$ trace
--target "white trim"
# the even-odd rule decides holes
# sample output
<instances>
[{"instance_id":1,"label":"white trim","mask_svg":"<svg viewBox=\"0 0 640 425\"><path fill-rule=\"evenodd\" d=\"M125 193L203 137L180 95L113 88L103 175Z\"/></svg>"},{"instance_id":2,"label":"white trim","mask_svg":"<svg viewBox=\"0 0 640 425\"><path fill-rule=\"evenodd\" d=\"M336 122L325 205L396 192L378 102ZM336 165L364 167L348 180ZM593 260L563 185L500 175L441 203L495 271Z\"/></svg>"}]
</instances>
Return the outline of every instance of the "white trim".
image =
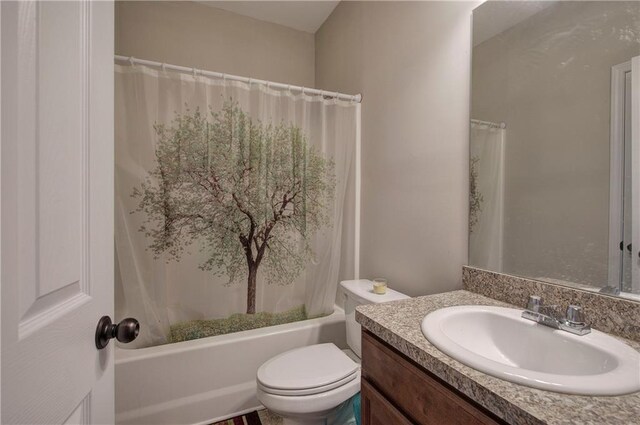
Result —
<instances>
[{"instance_id":1,"label":"white trim","mask_svg":"<svg viewBox=\"0 0 640 425\"><path fill-rule=\"evenodd\" d=\"M1 147L5 142L2 131L2 103L1 99L3 99L2 94L2 56L2 51L0 47L0 186L2 188L1 180L2 182L1 163L2 165L1 156ZM1 335L2 333L0 328L0 364L2 364L1 358L2 356L2 339ZM0 242L2 239L2 224L1 226L2 221L1 206L0 209ZM0 418L2 418L2 392L0 387ZM1 276L3 275L2 261L1 260L2 256L0 254L0 276ZM0 3L0 25L2 21L2 6ZM0 46L2 45L2 32L0 29ZM1 367L0 368L0 382L2 382L2 378ZM0 318L1 316L1 304L1 293L0 296ZM0 278L0 288L2 288L2 281L1 277ZM1 24L0 27L1 30ZM0 197L1 200L1 194Z\"/></svg>"},{"instance_id":2,"label":"white trim","mask_svg":"<svg viewBox=\"0 0 640 425\"><path fill-rule=\"evenodd\" d=\"M354 235L355 239L354 248L354 279L360 279L360 237L361 215L361 106L362 106L360 102L356 107L356 143L355 166L355 218Z\"/></svg>"},{"instance_id":3,"label":"white trim","mask_svg":"<svg viewBox=\"0 0 640 425\"><path fill-rule=\"evenodd\" d=\"M625 87L625 74L632 71L631 61L612 66L611 71L611 110L610 133L610 179L609 202L609 233L608 256L608 285L618 287L622 270L622 258L619 246L621 240L623 228L624 163Z\"/></svg>"},{"instance_id":4,"label":"white trim","mask_svg":"<svg viewBox=\"0 0 640 425\"><path fill-rule=\"evenodd\" d=\"M638 292L640 289L640 259L638 255L640 244L640 195L639 191L640 187L640 56L637 56L632 59L632 76L631 101L632 105L631 109L632 123L631 137L632 149L632 203L632 238L633 250L631 256L632 284L630 292Z\"/></svg>"}]
</instances>

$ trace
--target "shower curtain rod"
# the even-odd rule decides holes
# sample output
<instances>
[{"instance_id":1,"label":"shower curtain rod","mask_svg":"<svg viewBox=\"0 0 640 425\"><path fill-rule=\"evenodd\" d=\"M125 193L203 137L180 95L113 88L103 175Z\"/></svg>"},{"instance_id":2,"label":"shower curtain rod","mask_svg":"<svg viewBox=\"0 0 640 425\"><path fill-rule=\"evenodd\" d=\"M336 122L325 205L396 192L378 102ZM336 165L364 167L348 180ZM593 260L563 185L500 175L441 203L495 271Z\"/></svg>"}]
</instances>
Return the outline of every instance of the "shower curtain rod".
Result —
<instances>
[{"instance_id":1,"label":"shower curtain rod","mask_svg":"<svg viewBox=\"0 0 640 425\"><path fill-rule=\"evenodd\" d=\"M487 126L495 128L506 129L506 123L504 122L496 123L488 121L484 121L475 119L471 119L471 122L476 124L487 125Z\"/></svg>"},{"instance_id":2,"label":"shower curtain rod","mask_svg":"<svg viewBox=\"0 0 640 425\"><path fill-rule=\"evenodd\" d=\"M298 91L303 94L320 95L324 97L335 98L343 100L352 101L360 103L362 99L361 94L351 95L336 92L332 92L304 87L257 79L210 71L169 64L119 55L115 55L115 61L125 61L130 63L162 68L176 71L193 73L194 75L198 74L209 77L227 79L235 81L239 81L250 84L256 83L279 89L291 90Z\"/></svg>"}]
</instances>

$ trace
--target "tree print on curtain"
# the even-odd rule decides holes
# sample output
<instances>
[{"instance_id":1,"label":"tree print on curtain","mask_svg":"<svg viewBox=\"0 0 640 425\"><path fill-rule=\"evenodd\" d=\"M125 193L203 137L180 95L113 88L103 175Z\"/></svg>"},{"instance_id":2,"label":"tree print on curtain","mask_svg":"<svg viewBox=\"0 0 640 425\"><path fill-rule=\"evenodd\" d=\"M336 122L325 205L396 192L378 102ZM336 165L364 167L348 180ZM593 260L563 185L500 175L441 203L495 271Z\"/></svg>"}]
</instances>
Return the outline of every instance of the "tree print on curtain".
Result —
<instances>
[{"instance_id":1,"label":"tree print on curtain","mask_svg":"<svg viewBox=\"0 0 640 425\"><path fill-rule=\"evenodd\" d=\"M137 212L146 214L141 230L150 240L150 247L157 259L166 252L170 259L178 261L186 248L195 242L207 256L199 268L228 277L228 284L247 281L246 313L253 315L256 311L256 284L259 270L268 283L291 284L301 273L312 256L311 241L315 233L325 226L330 226L335 187L334 163L311 146L301 128L288 123L266 124L252 118L233 101L227 101L220 112L203 113L198 109L177 115L169 125L156 124L154 128L158 138L155 168L151 170L147 179L132 194L139 199Z\"/></svg>"}]
</instances>

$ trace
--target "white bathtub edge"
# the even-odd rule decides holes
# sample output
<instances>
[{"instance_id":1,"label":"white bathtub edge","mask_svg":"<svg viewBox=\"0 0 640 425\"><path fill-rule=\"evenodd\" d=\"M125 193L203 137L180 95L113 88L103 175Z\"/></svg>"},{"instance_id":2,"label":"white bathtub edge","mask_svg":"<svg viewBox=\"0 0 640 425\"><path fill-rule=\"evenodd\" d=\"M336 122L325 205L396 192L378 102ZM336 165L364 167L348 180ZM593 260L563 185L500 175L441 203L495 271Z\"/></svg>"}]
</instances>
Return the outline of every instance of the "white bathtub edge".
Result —
<instances>
[{"instance_id":1,"label":"white bathtub edge","mask_svg":"<svg viewBox=\"0 0 640 425\"><path fill-rule=\"evenodd\" d=\"M129 349L116 346L115 353L115 365L148 359L172 353L171 354L196 350L207 347L251 339L259 335L260 336L285 332L292 330L301 330L307 328L312 328L321 324L328 324L345 320L345 314L343 309L335 304L333 313L326 316L267 327L254 329L228 334L203 338L171 344L167 344L156 346L133 349Z\"/></svg>"}]
</instances>

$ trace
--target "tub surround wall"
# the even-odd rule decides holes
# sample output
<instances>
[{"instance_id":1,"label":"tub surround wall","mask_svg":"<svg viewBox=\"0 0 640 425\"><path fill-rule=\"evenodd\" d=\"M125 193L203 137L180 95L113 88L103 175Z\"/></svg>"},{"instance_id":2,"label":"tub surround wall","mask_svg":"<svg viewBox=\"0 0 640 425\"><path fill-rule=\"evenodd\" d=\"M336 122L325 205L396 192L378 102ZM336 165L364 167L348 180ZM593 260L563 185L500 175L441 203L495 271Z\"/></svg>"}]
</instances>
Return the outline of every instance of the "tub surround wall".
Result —
<instances>
[{"instance_id":1,"label":"tub surround wall","mask_svg":"<svg viewBox=\"0 0 640 425\"><path fill-rule=\"evenodd\" d=\"M604 417L609 425L626 425L637 422L640 412L640 392L628 395L611 397L596 397L569 395L540 390L505 381L472 369L446 355L433 346L422 334L420 324L425 315L440 308L459 305L487 305L509 307L515 306L471 292L462 290L382 304L359 306L356 311L356 319L363 327L426 370L432 373L500 418L513 425L530 424L601 424ZM640 343L628 340L624 340L635 349L640 351Z\"/></svg>"},{"instance_id":2,"label":"tub surround wall","mask_svg":"<svg viewBox=\"0 0 640 425\"><path fill-rule=\"evenodd\" d=\"M625 338L640 341L640 302L600 294L589 291L551 284L540 281L488 271L472 267L463 266L463 283L464 289L496 300L503 301L521 308L525 308L530 295L540 295L546 305L559 305L565 308L570 304L582 305L587 322L595 329Z\"/></svg>"}]
</instances>

